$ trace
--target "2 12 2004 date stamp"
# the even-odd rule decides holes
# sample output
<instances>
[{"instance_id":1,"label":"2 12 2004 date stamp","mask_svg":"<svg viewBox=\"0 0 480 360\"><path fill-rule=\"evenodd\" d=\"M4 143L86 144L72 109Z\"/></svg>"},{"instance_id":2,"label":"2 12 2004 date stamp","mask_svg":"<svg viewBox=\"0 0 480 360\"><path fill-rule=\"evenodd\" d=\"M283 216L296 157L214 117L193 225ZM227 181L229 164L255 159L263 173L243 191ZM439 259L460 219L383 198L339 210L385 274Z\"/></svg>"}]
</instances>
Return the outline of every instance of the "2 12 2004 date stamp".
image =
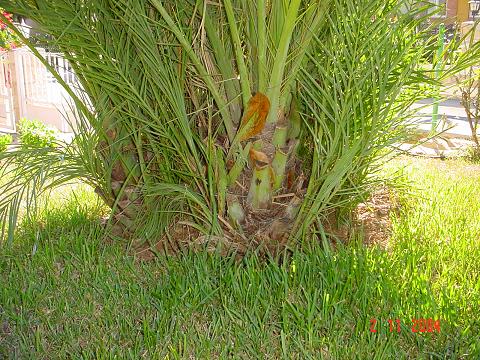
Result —
<instances>
[{"instance_id":1,"label":"2 12 2004 date stamp","mask_svg":"<svg viewBox=\"0 0 480 360\"><path fill-rule=\"evenodd\" d=\"M440 333L440 320L435 320L431 318L427 319L420 318L418 319L411 319L411 327L408 325L413 333L431 333L435 332ZM400 333L402 329L402 323L400 319L389 319L385 322L382 322L374 318L370 320L370 333L377 333L381 326L386 326L390 332L395 332Z\"/></svg>"}]
</instances>

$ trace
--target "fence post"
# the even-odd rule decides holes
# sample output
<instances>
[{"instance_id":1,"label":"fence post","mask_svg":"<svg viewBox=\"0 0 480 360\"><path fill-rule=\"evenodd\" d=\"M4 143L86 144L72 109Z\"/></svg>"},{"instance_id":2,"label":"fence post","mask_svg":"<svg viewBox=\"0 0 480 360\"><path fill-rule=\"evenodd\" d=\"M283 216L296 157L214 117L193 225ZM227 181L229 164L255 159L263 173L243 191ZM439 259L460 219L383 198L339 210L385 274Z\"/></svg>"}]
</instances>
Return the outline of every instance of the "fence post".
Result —
<instances>
[{"instance_id":1,"label":"fence post","mask_svg":"<svg viewBox=\"0 0 480 360\"><path fill-rule=\"evenodd\" d=\"M435 70L434 77L435 75L435 80L439 80L443 60L444 44L445 26L442 22L439 26L438 42L437 49ZM439 104L441 97L440 90L441 92L440 85L437 89L437 97L434 101L433 106L431 129L432 133L437 131L438 122L439 118Z\"/></svg>"},{"instance_id":2,"label":"fence post","mask_svg":"<svg viewBox=\"0 0 480 360\"><path fill-rule=\"evenodd\" d=\"M14 119L14 131L17 132L19 123L23 113L23 103L24 99L23 88L23 70L21 66L21 57L17 53L22 50L20 49L9 51L8 56L8 62L10 74L12 94L12 100Z\"/></svg>"}]
</instances>

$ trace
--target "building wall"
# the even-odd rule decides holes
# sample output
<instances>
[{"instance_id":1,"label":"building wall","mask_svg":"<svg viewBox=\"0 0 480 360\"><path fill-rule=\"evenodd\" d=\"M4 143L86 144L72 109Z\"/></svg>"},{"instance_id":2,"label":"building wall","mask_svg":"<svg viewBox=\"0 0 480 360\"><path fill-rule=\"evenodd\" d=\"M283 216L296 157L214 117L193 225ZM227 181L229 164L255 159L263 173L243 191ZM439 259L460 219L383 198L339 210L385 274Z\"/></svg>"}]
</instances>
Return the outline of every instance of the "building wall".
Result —
<instances>
[{"instance_id":1,"label":"building wall","mask_svg":"<svg viewBox=\"0 0 480 360\"><path fill-rule=\"evenodd\" d=\"M41 61L36 58L34 54L25 47L8 52L0 56L0 131L5 132L11 132L16 130L16 125L21 118L35 119L41 121L47 125L56 128L62 132L72 132L69 123L75 123L74 115L71 110L72 100L63 88L50 73ZM50 64L55 68L62 79L73 87L78 87L73 71L66 61L59 54L48 52L39 48L37 49Z\"/></svg>"},{"instance_id":2,"label":"building wall","mask_svg":"<svg viewBox=\"0 0 480 360\"><path fill-rule=\"evenodd\" d=\"M447 23L460 22L465 22L470 20L470 14L468 0L448 0L446 3L446 11Z\"/></svg>"},{"instance_id":3,"label":"building wall","mask_svg":"<svg viewBox=\"0 0 480 360\"><path fill-rule=\"evenodd\" d=\"M446 15L448 20L451 21L457 21L458 3L459 0L450 0L447 2L446 11Z\"/></svg>"},{"instance_id":4,"label":"building wall","mask_svg":"<svg viewBox=\"0 0 480 360\"><path fill-rule=\"evenodd\" d=\"M468 0L449 0L453 2L457 2L457 20L458 22L462 22L469 21L469 7Z\"/></svg>"}]
</instances>

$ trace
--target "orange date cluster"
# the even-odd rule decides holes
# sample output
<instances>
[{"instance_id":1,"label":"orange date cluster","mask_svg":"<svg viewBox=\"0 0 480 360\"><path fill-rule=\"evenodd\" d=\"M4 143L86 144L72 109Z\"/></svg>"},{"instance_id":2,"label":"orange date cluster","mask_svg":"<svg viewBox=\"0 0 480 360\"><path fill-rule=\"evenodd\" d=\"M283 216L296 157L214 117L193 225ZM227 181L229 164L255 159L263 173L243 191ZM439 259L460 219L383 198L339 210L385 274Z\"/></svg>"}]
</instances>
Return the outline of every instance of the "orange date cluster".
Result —
<instances>
[{"instance_id":1,"label":"orange date cluster","mask_svg":"<svg viewBox=\"0 0 480 360\"><path fill-rule=\"evenodd\" d=\"M432 318L426 319L421 318L419 319L412 319L411 328L412 333L431 333L435 332L440 333L440 320L433 320ZM400 319L388 319L388 321L383 324L379 321L374 318L370 320L370 333L377 333L378 329L383 325L387 326L390 332L395 332L400 333L402 328Z\"/></svg>"}]
</instances>

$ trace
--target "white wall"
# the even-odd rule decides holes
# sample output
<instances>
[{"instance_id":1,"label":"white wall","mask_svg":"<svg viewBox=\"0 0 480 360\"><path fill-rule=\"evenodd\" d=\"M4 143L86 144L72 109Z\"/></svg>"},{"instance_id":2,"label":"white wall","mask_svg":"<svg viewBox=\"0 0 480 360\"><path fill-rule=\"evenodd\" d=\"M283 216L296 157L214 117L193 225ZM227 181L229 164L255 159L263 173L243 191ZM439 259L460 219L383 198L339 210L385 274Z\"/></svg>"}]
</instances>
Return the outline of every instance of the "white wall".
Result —
<instances>
[{"instance_id":1,"label":"white wall","mask_svg":"<svg viewBox=\"0 0 480 360\"><path fill-rule=\"evenodd\" d=\"M29 49L25 47L11 51L5 55L0 67L0 131L15 131L15 121L18 122L20 118L36 119L63 132L72 132L67 119L73 119L70 109L71 99L67 93L43 64ZM47 52L43 49L38 49L42 55L57 71L64 81L71 85L76 85L75 77L69 64L58 54Z\"/></svg>"}]
</instances>

